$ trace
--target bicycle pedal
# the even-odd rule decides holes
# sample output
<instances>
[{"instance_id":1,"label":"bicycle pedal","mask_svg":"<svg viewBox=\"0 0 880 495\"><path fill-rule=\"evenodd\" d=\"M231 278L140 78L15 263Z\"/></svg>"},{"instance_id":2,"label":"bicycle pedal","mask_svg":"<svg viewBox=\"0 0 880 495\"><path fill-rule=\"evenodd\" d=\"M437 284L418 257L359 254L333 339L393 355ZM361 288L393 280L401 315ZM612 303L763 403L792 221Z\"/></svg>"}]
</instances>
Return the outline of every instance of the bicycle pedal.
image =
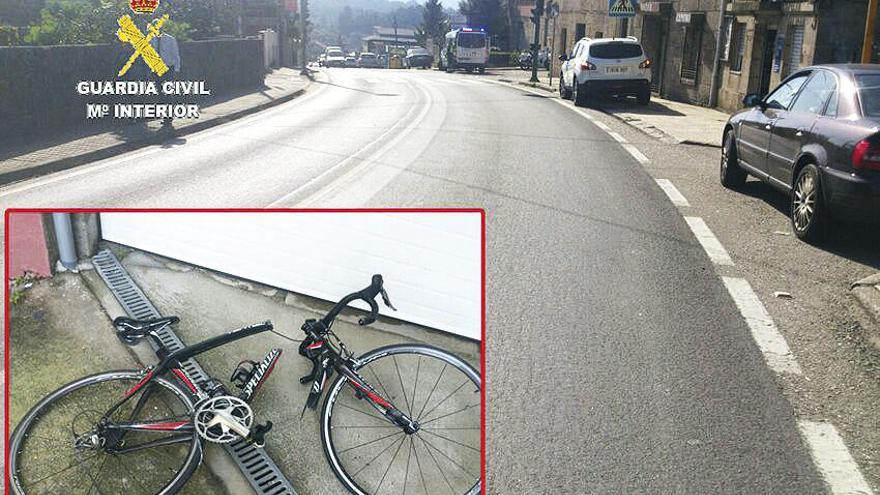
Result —
<instances>
[{"instance_id":1,"label":"bicycle pedal","mask_svg":"<svg viewBox=\"0 0 880 495\"><path fill-rule=\"evenodd\" d=\"M267 421L265 425L258 424L253 426L251 430L251 433L249 438L252 444L259 448L263 448L265 445L265 437L268 432L272 430L273 424L271 421Z\"/></svg>"}]
</instances>

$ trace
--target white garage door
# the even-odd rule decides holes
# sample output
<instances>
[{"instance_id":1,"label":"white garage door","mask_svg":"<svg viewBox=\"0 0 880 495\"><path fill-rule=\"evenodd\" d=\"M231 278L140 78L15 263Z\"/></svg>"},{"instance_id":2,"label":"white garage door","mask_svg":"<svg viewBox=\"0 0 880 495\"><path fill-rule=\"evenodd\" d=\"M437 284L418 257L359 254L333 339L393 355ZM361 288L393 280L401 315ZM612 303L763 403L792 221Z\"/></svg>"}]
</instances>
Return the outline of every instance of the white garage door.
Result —
<instances>
[{"instance_id":1,"label":"white garage door","mask_svg":"<svg viewBox=\"0 0 880 495\"><path fill-rule=\"evenodd\" d=\"M102 237L107 240L250 280L334 302L349 293L367 286L373 273L383 274L387 291L398 311L394 312L380 304L382 314L475 339L481 339L481 215L476 213L303 213L268 212L260 213L101 213Z\"/></svg>"}]
</instances>

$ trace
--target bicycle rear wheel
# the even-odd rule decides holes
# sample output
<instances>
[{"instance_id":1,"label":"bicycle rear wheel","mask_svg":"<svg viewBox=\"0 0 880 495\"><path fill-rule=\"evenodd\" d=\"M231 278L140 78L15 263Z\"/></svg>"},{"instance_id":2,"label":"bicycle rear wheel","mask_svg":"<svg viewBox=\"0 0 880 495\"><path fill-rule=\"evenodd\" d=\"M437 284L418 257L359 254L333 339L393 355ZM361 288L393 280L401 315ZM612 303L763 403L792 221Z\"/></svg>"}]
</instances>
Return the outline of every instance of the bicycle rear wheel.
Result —
<instances>
[{"instance_id":1,"label":"bicycle rear wheel","mask_svg":"<svg viewBox=\"0 0 880 495\"><path fill-rule=\"evenodd\" d=\"M409 435L386 419L365 400L359 399L346 377L340 375L331 386L322 411L321 432L324 451L336 476L353 493L360 495L381 493L432 494L461 494L474 495L480 492L481 441L480 430L481 378L473 368L461 359L443 350L423 345L394 345L376 349L359 358L361 365L358 372L378 393L394 403L396 407L420 423L420 430Z\"/></svg>"},{"instance_id":2,"label":"bicycle rear wheel","mask_svg":"<svg viewBox=\"0 0 880 495\"><path fill-rule=\"evenodd\" d=\"M44 398L26 414L11 437L9 454L12 492L19 495L56 494L174 494L187 481L200 462L202 451L197 434L193 431L191 439L180 443L147 448L128 453L111 454L102 448L77 447L75 441L91 433L105 413L141 379L142 375L135 371L114 371L90 376L64 386ZM164 378L157 378L148 384L114 413L110 421L155 421L189 416L193 409L193 403L188 394ZM163 432L127 431L116 447L131 447L170 436ZM139 401L142 406L137 416L131 415Z\"/></svg>"}]
</instances>

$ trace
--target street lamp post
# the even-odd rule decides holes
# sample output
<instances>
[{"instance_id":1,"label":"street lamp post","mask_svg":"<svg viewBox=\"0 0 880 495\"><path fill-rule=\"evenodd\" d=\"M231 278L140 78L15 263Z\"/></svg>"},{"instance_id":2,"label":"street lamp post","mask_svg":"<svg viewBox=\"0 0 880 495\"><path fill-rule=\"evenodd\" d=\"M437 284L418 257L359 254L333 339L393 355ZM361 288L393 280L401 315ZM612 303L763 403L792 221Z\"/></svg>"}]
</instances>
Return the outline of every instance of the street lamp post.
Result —
<instances>
[{"instance_id":1,"label":"street lamp post","mask_svg":"<svg viewBox=\"0 0 880 495\"><path fill-rule=\"evenodd\" d=\"M534 32L533 43L531 48L532 60L532 74L530 80L531 83L538 83L539 81L537 74L538 52L538 48L540 41L541 16L543 15L544 7L544 0L536 0L535 8L532 10L534 27L535 31Z\"/></svg>"},{"instance_id":2,"label":"street lamp post","mask_svg":"<svg viewBox=\"0 0 880 495\"><path fill-rule=\"evenodd\" d=\"M302 64L301 75L309 75L308 62L307 56L308 52L308 28L307 24L308 0L300 0L301 2L300 14L301 28L301 50Z\"/></svg>"}]
</instances>

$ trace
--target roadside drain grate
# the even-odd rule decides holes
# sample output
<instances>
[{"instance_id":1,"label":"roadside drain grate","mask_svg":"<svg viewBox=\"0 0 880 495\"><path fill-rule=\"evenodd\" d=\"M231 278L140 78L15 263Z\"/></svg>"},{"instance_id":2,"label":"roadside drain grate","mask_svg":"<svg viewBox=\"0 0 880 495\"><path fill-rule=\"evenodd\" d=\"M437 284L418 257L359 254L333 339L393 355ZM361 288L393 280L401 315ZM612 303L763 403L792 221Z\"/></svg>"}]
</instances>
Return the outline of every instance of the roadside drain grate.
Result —
<instances>
[{"instance_id":1,"label":"roadside drain grate","mask_svg":"<svg viewBox=\"0 0 880 495\"><path fill-rule=\"evenodd\" d=\"M275 463L262 448L258 448L242 440L231 444L225 444L224 448L234 460L253 488L259 495L297 495L290 483L281 472ZM103 250L91 259L96 270L129 316L138 319L159 318L161 314L130 277L114 254L109 250ZM193 358L181 363L189 375L198 383L207 382L211 378ZM185 346L169 325L159 332L160 340L172 352ZM157 351L155 344L149 339L150 344Z\"/></svg>"}]
</instances>

